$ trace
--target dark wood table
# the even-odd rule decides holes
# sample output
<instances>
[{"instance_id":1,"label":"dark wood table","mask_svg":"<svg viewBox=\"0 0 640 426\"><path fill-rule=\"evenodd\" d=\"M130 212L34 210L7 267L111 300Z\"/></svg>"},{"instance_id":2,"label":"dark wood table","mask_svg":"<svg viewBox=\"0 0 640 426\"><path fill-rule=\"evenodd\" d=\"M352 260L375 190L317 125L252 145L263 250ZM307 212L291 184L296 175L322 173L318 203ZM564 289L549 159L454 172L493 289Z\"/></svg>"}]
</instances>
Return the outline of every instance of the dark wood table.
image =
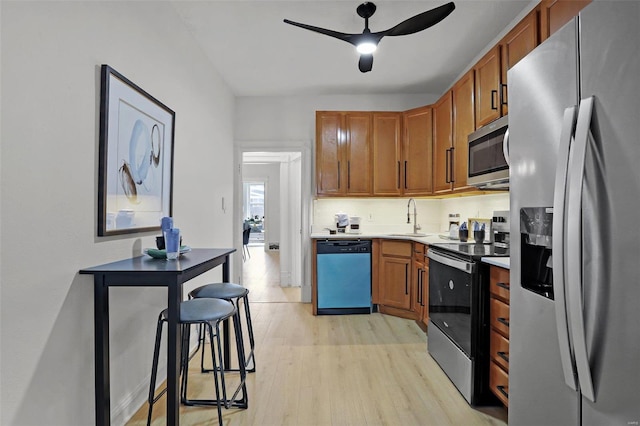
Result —
<instances>
[{"instance_id":1,"label":"dark wood table","mask_svg":"<svg viewBox=\"0 0 640 426\"><path fill-rule=\"evenodd\" d=\"M181 336L178 321L180 310L180 304L183 299L183 283L217 266L222 265L222 281L229 282L229 256L237 249L194 249L175 260L154 259L145 255L80 270L79 274L92 274L94 278L95 369L95 392L96 426L110 426L110 420L109 300L109 286L139 287L167 287L168 324L167 395L167 424L179 426L179 405ZM228 360L228 323L223 329L225 344L225 359Z\"/></svg>"}]
</instances>

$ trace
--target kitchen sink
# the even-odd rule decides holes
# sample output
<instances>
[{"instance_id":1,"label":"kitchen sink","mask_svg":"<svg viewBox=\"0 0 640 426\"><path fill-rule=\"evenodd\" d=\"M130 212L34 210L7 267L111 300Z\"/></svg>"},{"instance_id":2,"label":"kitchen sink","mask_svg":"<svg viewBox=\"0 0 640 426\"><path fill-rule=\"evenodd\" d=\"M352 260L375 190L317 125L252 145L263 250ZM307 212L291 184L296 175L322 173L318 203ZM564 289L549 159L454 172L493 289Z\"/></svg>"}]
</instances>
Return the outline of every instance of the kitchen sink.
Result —
<instances>
[{"instance_id":1,"label":"kitchen sink","mask_svg":"<svg viewBox=\"0 0 640 426\"><path fill-rule=\"evenodd\" d=\"M393 236L399 236L418 237L424 237L428 236L428 234L420 233L393 233L388 235Z\"/></svg>"}]
</instances>

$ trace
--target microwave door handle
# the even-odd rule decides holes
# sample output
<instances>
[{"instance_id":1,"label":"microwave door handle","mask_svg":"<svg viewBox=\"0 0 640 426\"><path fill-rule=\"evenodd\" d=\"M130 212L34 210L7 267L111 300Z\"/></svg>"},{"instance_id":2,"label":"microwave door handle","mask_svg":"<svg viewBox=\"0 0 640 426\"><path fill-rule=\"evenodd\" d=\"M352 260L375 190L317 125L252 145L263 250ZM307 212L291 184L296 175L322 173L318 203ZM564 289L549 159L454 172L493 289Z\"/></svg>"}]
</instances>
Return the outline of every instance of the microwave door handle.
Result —
<instances>
[{"instance_id":1,"label":"microwave door handle","mask_svg":"<svg viewBox=\"0 0 640 426\"><path fill-rule=\"evenodd\" d=\"M575 126L577 107L573 106L566 109L564 113L560 138L556 171L554 194L552 231L553 235L552 246L552 260L553 288L554 292L557 333L562 367L565 383L573 390L578 390L574 369L574 364L572 358L572 351L569 333L565 292L565 285L568 281L565 271L565 261L564 257L566 240L565 233L567 218L565 207L566 191L569 155Z\"/></svg>"},{"instance_id":2,"label":"microwave door handle","mask_svg":"<svg viewBox=\"0 0 640 426\"><path fill-rule=\"evenodd\" d=\"M579 109L575 135L569 166L569 185L567 209L567 219L566 269L570 325L574 348L574 353L581 394L591 401L595 402L595 396L589 363L586 339L586 332L583 308L583 280L582 237L582 196L585 167L586 149L593 137L590 130L594 99L593 97L581 100Z\"/></svg>"},{"instance_id":3,"label":"microwave door handle","mask_svg":"<svg viewBox=\"0 0 640 426\"><path fill-rule=\"evenodd\" d=\"M505 132L503 139L503 145L502 143L504 157L507 165L509 166L510 165L509 152L509 130L508 128Z\"/></svg>"}]
</instances>

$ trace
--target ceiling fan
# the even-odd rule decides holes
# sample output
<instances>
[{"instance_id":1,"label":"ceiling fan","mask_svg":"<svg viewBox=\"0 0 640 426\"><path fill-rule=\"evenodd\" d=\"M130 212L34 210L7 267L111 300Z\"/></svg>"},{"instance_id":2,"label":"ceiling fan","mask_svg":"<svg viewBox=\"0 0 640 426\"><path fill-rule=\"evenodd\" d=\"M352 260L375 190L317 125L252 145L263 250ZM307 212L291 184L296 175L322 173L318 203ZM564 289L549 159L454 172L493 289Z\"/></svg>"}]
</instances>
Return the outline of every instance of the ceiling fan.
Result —
<instances>
[{"instance_id":1,"label":"ceiling fan","mask_svg":"<svg viewBox=\"0 0 640 426\"><path fill-rule=\"evenodd\" d=\"M336 38L347 42L355 46L360 55L359 64L360 71L364 73L372 70L373 60L373 53L376 49L379 42L385 36L397 36L413 34L428 28L438 23L448 16L455 8L454 2L450 2L446 4L419 14L408 19L387 30L373 33L369 30L368 20L376 12L376 7L374 3L370 2L365 2L357 7L357 14L361 17L365 19L365 28L361 34L348 34L313 26L284 19L285 23L289 24Z\"/></svg>"}]
</instances>

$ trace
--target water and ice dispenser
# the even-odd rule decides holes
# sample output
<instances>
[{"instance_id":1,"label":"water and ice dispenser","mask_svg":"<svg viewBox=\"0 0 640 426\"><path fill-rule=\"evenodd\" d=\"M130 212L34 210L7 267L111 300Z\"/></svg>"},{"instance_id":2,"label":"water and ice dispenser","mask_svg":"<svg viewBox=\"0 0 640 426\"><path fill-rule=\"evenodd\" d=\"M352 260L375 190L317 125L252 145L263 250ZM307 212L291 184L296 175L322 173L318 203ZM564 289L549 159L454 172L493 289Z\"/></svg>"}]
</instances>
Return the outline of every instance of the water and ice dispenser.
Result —
<instances>
[{"instance_id":1,"label":"water and ice dispenser","mask_svg":"<svg viewBox=\"0 0 640 426\"><path fill-rule=\"evenodd\" d=\"M521 208L520 213L521 252L521 284L523 288L554 300L553 285L552 246L553 208Z\"/></svg>"}]
</instances>

